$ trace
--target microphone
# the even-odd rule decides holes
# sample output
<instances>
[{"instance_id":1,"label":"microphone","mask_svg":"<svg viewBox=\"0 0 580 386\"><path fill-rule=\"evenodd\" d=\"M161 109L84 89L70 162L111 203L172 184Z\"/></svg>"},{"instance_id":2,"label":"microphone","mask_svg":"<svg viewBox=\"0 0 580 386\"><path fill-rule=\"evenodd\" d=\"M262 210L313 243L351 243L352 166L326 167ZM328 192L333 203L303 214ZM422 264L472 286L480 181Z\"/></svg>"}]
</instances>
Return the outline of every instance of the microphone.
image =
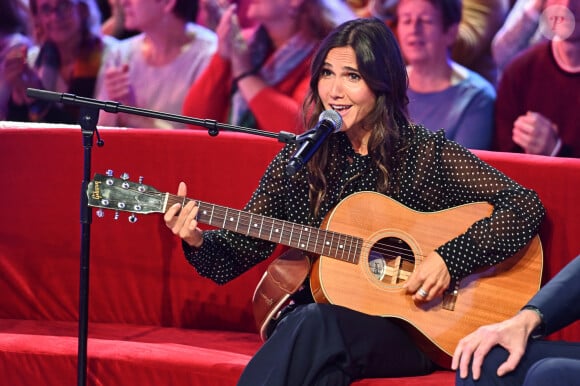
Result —
<instances>
[{"instance_id":1,"label":"microphone","mask_svg":"<svg viewBox=\"0 0 580 386\"><path fill-rule=\"evenodd\" d=\"M339 131L342 125L342 119L339 113L334 110L325 110L320 114L318 124L312 129L298 138L300 145L290 159L286 169L287 173L291 176L303 168L306 163L310 160L313 155L327 138L331 134Z\"/></svg>"}]
</instances>

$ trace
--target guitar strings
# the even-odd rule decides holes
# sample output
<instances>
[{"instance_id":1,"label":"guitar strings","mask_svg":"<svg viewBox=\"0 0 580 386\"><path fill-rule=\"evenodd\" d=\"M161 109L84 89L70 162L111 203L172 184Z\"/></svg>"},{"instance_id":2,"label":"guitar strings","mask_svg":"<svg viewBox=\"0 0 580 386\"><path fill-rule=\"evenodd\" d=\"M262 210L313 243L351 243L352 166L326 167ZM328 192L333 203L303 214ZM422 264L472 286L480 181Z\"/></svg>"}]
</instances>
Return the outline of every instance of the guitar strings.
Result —
<instances>
[{"instance_id":1,"label":"guitar strings","mask_svg":"<svg viewBox=\"0 0 580 386\"><path fill-rule=\"evenodd\" d=\"M418 259L421 260L425 256L421 254L415 254L411 250L380 241L376 243L368 242L361 238L340 233L329 230L308 226L253 213L204 202L195 199L201 209L206 206L213 209L211 212L217 219L222 221L224 227L227 220L226 215L230 214L237 213L237 219L236 226L248 230L247 234L250 235L252 228L252 224L249 220L253 217L259 217L261 220L261 228L264 228L264 224L271 234L274 230L274 224L281 223L281 229L290 228L294 233L294 227L306 227L312 232L308 234L316 234L316 241L315 246L319 247L324 250L326 244L320 244L329 237L324 237L319 242L318 237L322 233L331 236L331 240L338 239L339 244L349 244L349 246L339 251L335 245L336 254L347 254L350 256L353 249L353 243L355 252L358 248L360 251L353 256L357 259L361 249L366 248L372 252L376 252L391 258L401 257L402 260L413 263ZM138 194L149 198L167 195L167 208L177 203L183 206L188 202L194 200L189 198L173 195L168 193L140 191L133 188L134 183L131 183L129 188L123 188L123 191L131 190ZM214 225L218 222L210 218L207 225ZM285 239L280 234L280 241L281 245ZM289 238L286 245L295 245L290 243ZM130 208L121 210L131 212ZM310 246L310 237L306 244ZM344 260L337 256L331 256L339 259ZM118 208L107 208L115 210ZM276 242L270 238L269 241ZM348 261L353 260L349 257Z\"/></svg>"},{"instance_id":2,"label":"guitar strings","mask_svg":"<svg viewBox=\"0 0 580 386\"><path fill-rule=\"evenodd\" d=\"M242 229L254 229L249 219L254 216L261 218L260 229L274 229L273 224L279 223L283 223L281 228L285 228L283 224L289 224L289 228L300 227L305 227L305 225L290 222L262 215L226 207L197 200L196 200L201 211L203 205L213 208L212 215L217 218L220 222L224 223L227 221L226 216L229 212L236 213L238 221L235 224ZM371 249L371 251L380 253L393 259L399 256L405 261L414 263L417 257L425 257L422 255L416 255L406 248L394 246L385 242L379 242L374 244L357 237L315 227L307 226L307 228L312 229L312 233L322 233L331 234L333 241L336 235L339 240L342 239L346 242L350 239L352 244L355 240L361 240L362 246ZM325 238L317 242L316 246L324 247L321 243ZM267 233L259 230L259 233ZM279 241L283 241L282 236ZM308 240L305 244L309 245ZM171 195L170 198L175 198ZM179 204L179 201L174 202Z\"/></svg>"}]
</instances>

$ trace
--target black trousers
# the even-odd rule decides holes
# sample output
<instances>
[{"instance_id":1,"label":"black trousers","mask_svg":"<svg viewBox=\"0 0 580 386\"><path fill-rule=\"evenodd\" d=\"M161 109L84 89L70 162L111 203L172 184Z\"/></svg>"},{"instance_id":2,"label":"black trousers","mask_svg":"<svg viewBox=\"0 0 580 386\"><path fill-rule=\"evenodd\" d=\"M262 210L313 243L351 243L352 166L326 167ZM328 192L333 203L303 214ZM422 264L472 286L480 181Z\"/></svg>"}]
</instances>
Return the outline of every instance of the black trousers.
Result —
<instances>
[{"instance_id":1,"label":"black trousers","mask_svg":"<svg viewBox=\"0 0 580 386\"><path fill-rule=\"evenodd\" d=\"M524 355L515 370L501 377L496 376L497 369L507 358L509 354L506 350L499 346L494 347L484 359L480 378L477 382L472 379L471 371L466 379L461 379L458 371L456 377L456 386L536 386L541 385L570 386L580 384L580 343L557 341L530 340Z\"/></svg>"},{"instance_id":2,"label":"black trousers","mask_svg":"<svg viewBox=\"0 0 580 386\"><path fill-rule=\"evenodd\" d=\"M269 338L248 364L238 382L238 386L289 386L330 385L335 386L348 385L355 380L363 378L396 377L429 374L436 367L421 350L419 350L403 329L391 320L381 317L366 315L340 306L313 303L298 306L280 321Z\"/></svg>"}]
</instances>

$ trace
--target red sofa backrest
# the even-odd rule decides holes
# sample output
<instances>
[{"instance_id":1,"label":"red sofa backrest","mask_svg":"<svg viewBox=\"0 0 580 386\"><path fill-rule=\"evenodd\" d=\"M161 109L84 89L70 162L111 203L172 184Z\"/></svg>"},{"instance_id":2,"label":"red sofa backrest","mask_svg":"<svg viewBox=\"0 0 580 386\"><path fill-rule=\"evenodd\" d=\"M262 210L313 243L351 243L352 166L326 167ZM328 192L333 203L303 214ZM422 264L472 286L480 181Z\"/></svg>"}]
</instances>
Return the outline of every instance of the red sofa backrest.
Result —
<instances>
[{"instance_id":1,"label":"red sofa backrest","mask_svg":"<svg viewBox=\"0 0 580 386\"><path fill-rule=\"evenodd\" d=\"M78 311L80 244L79 199L83 167L83 150L80 128L2 128L0 132L0 148L2 192L0 203L0 319L77 320ZM165 226L160 214L140 216L136 224L130 224L124 212L116 222L111 211L102 218L93 217L91 228L89 317L90 321L246 331L255 331L251 309L251 296L267 262L222 287L200 277L184 259L179 241ZM104 148L92 147L92 171L102 173L111 168L117 177L123 172L129 173L133 181L144 175L144 183L175 194L179 180L187 181L191 198L241 209L250 196L269 161L283 145L274 140L233 133L221 133L215 138L202 131L177 131L104 129L100 132L105 142ZM545 279L551 277L580 251L580 207L574 202L579 185L580 160L528 156L519 154L476 152L479 156L524 185L537 190L549 212L541 231L545 259ZM580 328L568 328L558 336L569 339L580 339Z\"/></svg>"}]
</instances>

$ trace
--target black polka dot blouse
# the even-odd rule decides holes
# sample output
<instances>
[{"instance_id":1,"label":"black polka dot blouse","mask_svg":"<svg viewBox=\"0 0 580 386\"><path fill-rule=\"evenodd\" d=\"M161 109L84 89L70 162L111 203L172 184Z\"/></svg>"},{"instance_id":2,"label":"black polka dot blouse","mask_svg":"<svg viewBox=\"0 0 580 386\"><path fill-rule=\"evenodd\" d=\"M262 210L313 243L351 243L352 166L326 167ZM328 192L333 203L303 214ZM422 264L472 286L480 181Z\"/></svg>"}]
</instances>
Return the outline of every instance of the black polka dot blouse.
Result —
<instances>
[{"instance_id":1,"label":"black polka dot blouse","mask_svg":"<svg viewBox=\"0 0 580 386\"><path fill-rule=\"evenodd\" d=\"M544 208L535 192L525 188L478 158L462 146L445 138L442 131L433 133L420 126L405 126L402 135L409 142L394 160L387 195L411 209L422 212L443 210L467 203L486 201L493 205L492 215L476 222L464 233L440 246L437 250L446 263L453 281L457 282L478 268L498 263L514 254L536 234L545 212ZM337 166L327 177L327 193L316 218L311 215L306 167L291 177L286 172L287 161L295 150L295 144L286 145L271 162L250 200L244 210L295 223L319 227L328 211L350 194L361 191L376 191L377 172L370 164L370 157L355 153L345 133L337 132L330 140L335 141L338 150L329 161ZM221 284L228 282L270 256L277 244L221 229L205 231L202 247L196 250L183 243L186 258L201 275Z\"/></svg>"}]
</instances>

